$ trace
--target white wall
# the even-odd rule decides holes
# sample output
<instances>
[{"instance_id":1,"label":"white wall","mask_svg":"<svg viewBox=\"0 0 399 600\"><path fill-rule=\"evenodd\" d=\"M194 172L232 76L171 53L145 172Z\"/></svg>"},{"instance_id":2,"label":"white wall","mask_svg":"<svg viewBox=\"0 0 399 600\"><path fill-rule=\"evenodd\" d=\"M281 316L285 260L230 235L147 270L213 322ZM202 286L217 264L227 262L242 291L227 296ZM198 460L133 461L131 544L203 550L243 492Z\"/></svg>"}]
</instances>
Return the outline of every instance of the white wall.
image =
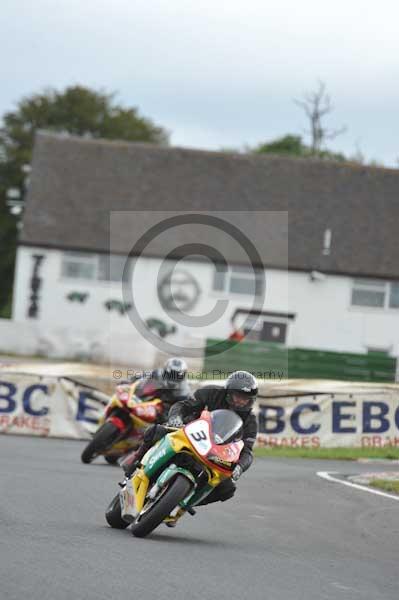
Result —
<instances>
[{"instance_id":1,"label":"white wall","mask_svg":"<svg viewBox=\"0 0 399 600\"><path fill-rule=\"evenodd\" d=\"M263 310L296 313L295 320L289 321L287 342L289 346L352 352L367 352L368 347L390 350L392 355L399 355L399 310L386 310L350 307L352 278L328 275L324 281L311 281L308 273L268 270L266 274L267 289ZM43 331L53 328L78 331L94 337L112 335L137 335L128 317L106 311L103 303L110 299L123 299L120 285L113 283L65 279L61 278L61 251L20 247L18 251L16 283L14 301L14 319L19 322L35 322ZM147 258L138 263L133 283L136 306L143 318L154 317L173 324L171 317L165 314L159 302L156 283L160 260ZM251 307L251 299L245 295L230 294L228 308L224 317L217 322L197 329L179 325L177 334L166 339L176 344L187 336L204 337L227 337L231 331L230 317L237 308L247 309ZM201 293L198 303L191 312L193 316L208 313L221 294L212 292L213 268L209 263L180 262L180 266L193 274L200 285ZM27 319L33 261L31 256L36 253L46 254L40 270L41 284L38 319ZM69 302L65 297L72 291L89 293L89 298L84 304Z\"/></svg>"},{"instance_id":2,"label":"white wall","mask_svg":"<svg viewBox=\"0 0 399 600\"><path fill-rule=\"evenodd\" d=\"M311 281L309 274L291 272L289 276L289 308L298 314L290 336L289 345L299 347L361 353L367 352L368 348L387 350L394 356L399 356L399 310L391 309L377 309L351 306L352 278L339 276L329 276L323 281Z\"/></svg>"},{"instance_id":3,"label":"white wall","mask_svg":"<svg viewBox=\"0 0 399 600\"><path fill-rule=\"evenodd\" d=\"M39 313L37 321L44 325L54 327L67 326L78 327L85 330L98 328L122 333L133 327L127 316L120 316L117 312L108 313L103 304L109 299L123 300L122 287L117 283L77 279L73 280L61 277L61 251L19 247L18 252L18 266L16 280L14 310L13 315L16 320L23 321L27 320L30 292L30 281L33 265L32 255L38 253L45 254L46 258L41 265L39 274L42 280L42 286L40 290ZM219 297L229 298L228 309L224 318L206 327L198 328L181 326L177 322L178 334L169 340L177 342L179 338L188 334L203 337L226 337L231 331L230 318L236 308L251 308L251 298L246 295L223 296L212 291L213 267L206 263L181 262L180 267L189 271L196 277L201 289L198 303L189 314L194 316L204 314L210 311ZM152 317L161 319L172 325L174 321L164 311L158 299L156 283L160 263L159 259L144 258L138 263L133 283L135 303L139 313L144 319ZM66 297L72 291L88 293L90 297L82 304L68 301Z\"/></svg>"}]
</instances>

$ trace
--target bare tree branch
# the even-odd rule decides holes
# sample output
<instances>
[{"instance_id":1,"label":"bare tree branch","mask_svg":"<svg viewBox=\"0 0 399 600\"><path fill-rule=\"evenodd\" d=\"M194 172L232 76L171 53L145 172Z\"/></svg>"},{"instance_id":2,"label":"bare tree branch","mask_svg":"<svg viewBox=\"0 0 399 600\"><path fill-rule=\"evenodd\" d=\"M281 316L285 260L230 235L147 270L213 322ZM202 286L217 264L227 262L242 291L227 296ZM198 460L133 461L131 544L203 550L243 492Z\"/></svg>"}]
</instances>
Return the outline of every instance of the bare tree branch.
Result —
<instances>
[{"instance_id":1,"label":"bare tree branch","mask_svg":"<svg viewBox=\"0 0 399 600\"><path fill-rule=\"evenodd\" d=\"M345 126L343 126L337 129L328 131L326 130L325 129L324 136L325 134L325 139L334 139L338 136L346 132L347 131L347 127Z\"/></svg>"},{"instance_id":2,"label":"bare tree branch","mask_svg":"<svg viewBox=\"0 0 399 600\"><path fill-rule=\"evenodd\" d=\"M322 81L318 79L318 88L314 91L305 93L302 99L294 99L295 104L301 108L304 112L309 121L310 127L309 133L311 138L311 150L315 155L320 153L326 140L330 139L334 139L346 131L346 127L330 130L323 126L322 121L323 117L330 113L334 110L330 95L326 91L326 84Z\"/></svg>"}]
</instances>

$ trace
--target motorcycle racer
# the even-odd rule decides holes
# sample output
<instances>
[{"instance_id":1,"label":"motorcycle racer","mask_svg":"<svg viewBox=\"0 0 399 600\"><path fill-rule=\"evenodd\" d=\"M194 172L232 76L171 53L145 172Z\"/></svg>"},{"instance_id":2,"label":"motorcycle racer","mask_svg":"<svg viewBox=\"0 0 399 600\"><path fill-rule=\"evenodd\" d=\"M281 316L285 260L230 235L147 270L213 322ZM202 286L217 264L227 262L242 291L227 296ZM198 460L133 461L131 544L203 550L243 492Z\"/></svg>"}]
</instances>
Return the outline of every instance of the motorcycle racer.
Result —
<instances>
[{"instance_id":1,"label":"motorcycle racer","mask_svg":"<svg viewBox=\"0 0 399 600\"><path fill-rule=\"evenodd\" d=\"M136 389L136 394L141 398L157 396L162 402L163 412L158 416L158 424L166 423L170 409L175 403L192 398L192 393L191 388L186 378L187 374L187 367L186 363L182 358L174 357L167 360L162 369L155 369L146 377L138 377L139 383ZM142 446L137 450L129 453L119 463L126 471L131 469L131 465L136 464L138 452L141 457L141 448L146 448L142 454L143 456L152 444L152 432L157 431L157 427L161 427L161 431L167 431L160 425L154 425L147 428L145 432Z\"/></svg>"},{"instance_id":2,"label":"motorcycle racer","mask_svg":"<svg viewBox=\"0 0 399 600\"><path fill-rule=\"evenodd\" d=\"M166 361L163 368L154 370L146 377L139 378L139 383L136 389L136 393L139 397L152 396L156 396L162 400L163 406L163 412L159 420L161 423L166 421L170 409L173 404L179 401L183 401L192 396L191 388L186 378L187 374L187 366L184 360L174 356Z\"/></svg>"},{"instance_id":3,"label":"motorcycle racer","mask_svg":"<svg viewBox=\"0 0 399 600\"><path fill-rule=\"evenodd\" d=\"M258 393L257 381L251 373L244 371L235 371L228 378L224 386L212 385L205 386L195 392L194 396L177 402L171 407L167 424L171 427L182 427L184 423L189 422L199 417L202 411L206 408L210 411L221 409L230 409L237 413L241 418L243 422L242 440L244 444L238 463L233 470L231 478L225 480L210 493L200 504L204 505L214 502L227 500L233 496L236 490L235 483L246 470L251 466L253 459L252 449L256 440L257 430L257 421L252 409ZM123 464L126 476L130 477L141 460L150 447L166 435L168 431L163 425L153 425L146 429L143 442L139 449L131 456L132 462Z\"/></svg>"}]
</instances>

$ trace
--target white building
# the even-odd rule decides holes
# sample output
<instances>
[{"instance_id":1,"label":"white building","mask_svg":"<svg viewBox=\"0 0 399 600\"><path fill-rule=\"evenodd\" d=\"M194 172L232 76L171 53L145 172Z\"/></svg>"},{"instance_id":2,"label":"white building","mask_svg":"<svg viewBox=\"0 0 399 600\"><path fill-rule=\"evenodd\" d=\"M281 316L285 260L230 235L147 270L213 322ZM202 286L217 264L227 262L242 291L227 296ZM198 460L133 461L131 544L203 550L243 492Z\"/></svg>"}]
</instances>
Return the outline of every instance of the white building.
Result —
<instances>
[{"instance_id":1,"label":"white building","mask_svg":"<svg viewBox=\"0 0 399 600\"><path fill-rule=\"evenodd\" d=\"M162 341L180 347L198 346L204 338L225 338L244 323L249 338L272 341L293 347L363 353L378 350L396 357L399 353L399 171L349 166L323 161L225 154L56 136L42 133L36 137L31 178L17 258L13 313L14 321L31 324L39 332L43 351L64 353L66 346L84 347L83 352L105 354L104 347L111 339L127 352L133 338L141 348L152 346L165 351ZM123 294L121 279L126 258L142 235L167 219L187 215L186 223L174 223L148 243L136 264L132 284L126 283ZM244 240L235 240L223 224L219 230L211 218L220 219L240 231ZM227 303L219 318L203 319L221 299ZM247 254L249 239L256 251L250 266ZM162 339L160 344L145 334L145 327ZM186 244L204 244L211 248L208 252ZM191 222L193 214L200 215L199 222Z\"/></svg>"}]
</instances>

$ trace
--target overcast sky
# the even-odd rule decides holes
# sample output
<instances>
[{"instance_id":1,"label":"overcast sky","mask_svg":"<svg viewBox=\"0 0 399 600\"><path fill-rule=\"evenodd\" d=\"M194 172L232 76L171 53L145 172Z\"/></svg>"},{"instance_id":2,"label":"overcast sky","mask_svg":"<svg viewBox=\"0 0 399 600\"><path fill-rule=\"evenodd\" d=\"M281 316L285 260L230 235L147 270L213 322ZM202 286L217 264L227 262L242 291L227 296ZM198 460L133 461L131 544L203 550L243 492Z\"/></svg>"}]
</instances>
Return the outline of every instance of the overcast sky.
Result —
<instances>
[{"instance_id":1,"label":"overcast sky","mask_svg":"<svg viewBox=\"0 0 399 600\"><path fill-rule=\"evenodd\" d=\"M395 0L335 0L329 3L316 0L280 0L273 2L261 0L1 0L1 69L0 114L12 109L20 98L50 86L59 89L75 84L117 92L117 101L126 106L137 106L142 113L171 131L171 144L212 149L253 145L288 133L301 134L307 121L292 99L316 87L318 77L326 83L336 109L326 121L333 129L345 124L349 130L329 145L352 155L359 147L368 160L375 159L389 166L396 166L399 154L399 3Z\"/></svg>"}]
</instances>

